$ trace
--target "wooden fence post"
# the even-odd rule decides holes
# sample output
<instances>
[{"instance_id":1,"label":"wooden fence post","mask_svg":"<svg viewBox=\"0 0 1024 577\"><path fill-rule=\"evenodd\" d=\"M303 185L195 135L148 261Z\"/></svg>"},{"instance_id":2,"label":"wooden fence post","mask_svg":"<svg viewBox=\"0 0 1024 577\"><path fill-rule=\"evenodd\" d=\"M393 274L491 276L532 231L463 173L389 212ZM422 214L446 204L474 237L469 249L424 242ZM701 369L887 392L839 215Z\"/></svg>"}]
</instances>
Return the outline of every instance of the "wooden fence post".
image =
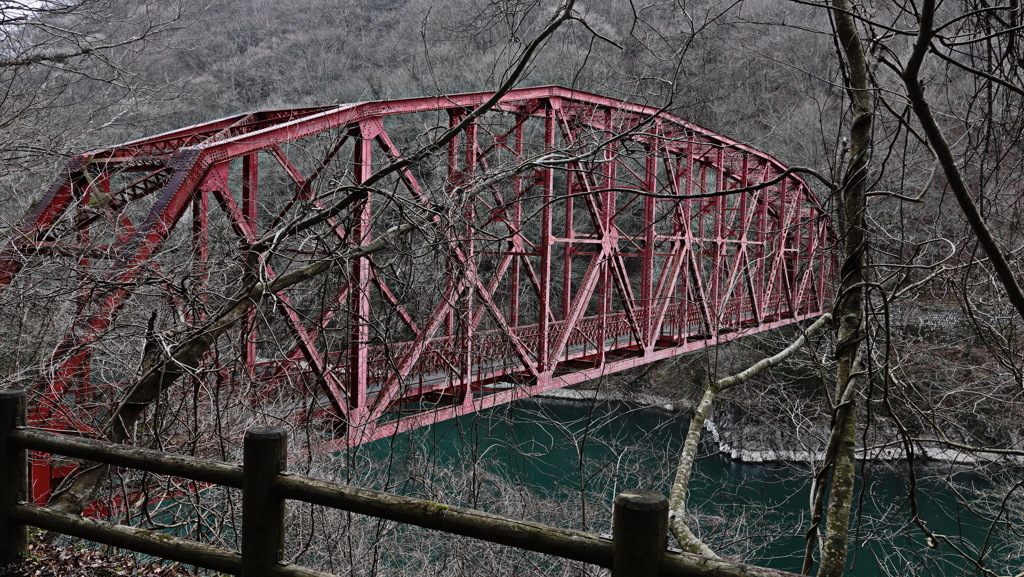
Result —
<instances>
[{"instance_id":1,"label":"wooden fence post","mask_svg":"<svg viewBox=\"0 0 1024 577\"><path fill-rule=\"evenodd\" d=\"M287 468L287 432L281 427L256 427L247 431L244 438L243 461L243 487L241 569L241 577L269 577L271 569L279 562L283 551L285 526L285 502L271 491L271 481Z\"/></svg>"},{"instance_id":2,"label":"wooden fence post","mask_svg":"<svg viewBox=\"0 0 1024 577\"><path fill-rule=\"evenodd\" d=\"M9 562L17 560L28 552L28 534L26 525L11 521L10 514L13 507L27 496L28 475L26 451L12 447L8 436L16 427L26 425L26 394L24 390L2 390L0 394L0 562Z\"/></svg>"},{"instance_id":3,"label":"wooden fence post","mask_svg":"<svg viewBox=\"0 0 1024 577\"><path fill-rule=\"evenodd\" d=\"M613 559L612 577L655 577L662 557L666 551L669 507L668 499L659 493L639 489L625 490L615 498L613 512Z\"/></svg>"}]
</instances>

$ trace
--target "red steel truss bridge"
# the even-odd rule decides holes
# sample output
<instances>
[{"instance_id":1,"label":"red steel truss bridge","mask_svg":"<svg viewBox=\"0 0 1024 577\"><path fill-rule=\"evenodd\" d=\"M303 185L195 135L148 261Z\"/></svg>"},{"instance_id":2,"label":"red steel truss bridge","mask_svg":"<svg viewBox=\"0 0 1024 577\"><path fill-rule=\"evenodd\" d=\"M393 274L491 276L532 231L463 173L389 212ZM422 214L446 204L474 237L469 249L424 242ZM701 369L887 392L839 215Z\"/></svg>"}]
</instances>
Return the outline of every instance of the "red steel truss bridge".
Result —
<instances>
[{"instance_id":1,"label":"red steel truss bridge","mask_svg":"<svg viewBox=\"0 0 1024 577\"><path fill-rule=\"evenodd\" d=\"M282 417L316 413L334 416L342 443L355 444L818 316L827 308L826 290L834 271L830 219L807 184L772 157L658 109L559 87L513 89L482 112L492 92L243 113L75 156L0 252L0 283L15 291L49 283L67 294L67 332L56 348L37 393L32 420L38 425L95 434L138 372L148 319L159 329L202 324L247 282L271 283L323 262L322 273L265 297L219 338L176 386L246 406L270 407ZM146 345L169 346L174 334Z\"/></svg>"}]
</instances>

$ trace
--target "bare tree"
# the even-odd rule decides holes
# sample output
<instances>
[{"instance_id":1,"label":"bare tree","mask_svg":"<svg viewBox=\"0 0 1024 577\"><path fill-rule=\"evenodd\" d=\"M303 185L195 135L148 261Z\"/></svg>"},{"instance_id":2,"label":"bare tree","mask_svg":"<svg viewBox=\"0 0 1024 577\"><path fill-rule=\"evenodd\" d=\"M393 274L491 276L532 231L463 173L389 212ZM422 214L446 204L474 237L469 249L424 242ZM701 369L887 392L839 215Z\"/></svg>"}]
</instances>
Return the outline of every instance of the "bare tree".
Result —
<instances>
[{"instance_id":1,"label":"bare tree","mask_svg":"<svg viewBox=\"0 0 1024 577\"><path fill-rule=\"evenodd\" d=\"M116 0L59 0L44 2L4 2L0 9L0 106L3 112L0 127L6 136L0 144L2 177L10 185L17 185L25 179L24 173L37 170L37 163L42 160L46 171L53 171L52 162L79 147L92 145L87 138L98 131L122 126L138 106L154 96L164 100L174 96L166 84L147 85L139 81L136 63L142 51L158 49L156 42L189 25L191 6L185 2L124 2Z\"/></svg>"}]
</instances>

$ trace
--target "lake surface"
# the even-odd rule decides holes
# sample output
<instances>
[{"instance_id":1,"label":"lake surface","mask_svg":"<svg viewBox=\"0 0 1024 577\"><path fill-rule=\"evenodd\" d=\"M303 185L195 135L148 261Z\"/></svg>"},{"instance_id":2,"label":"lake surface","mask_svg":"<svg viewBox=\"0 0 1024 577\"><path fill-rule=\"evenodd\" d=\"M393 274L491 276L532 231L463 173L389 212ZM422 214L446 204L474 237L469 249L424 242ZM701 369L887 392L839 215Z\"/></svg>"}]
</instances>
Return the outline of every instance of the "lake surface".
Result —
<instances>
[{"instance_id":1,"label":"lake surface","mask_svg":"<svg viewBox=\"0 0 1024 577\"><path fill-rule=\"evenodd\" d=\"M364 467L371 462L370 481L381 488L600 533L610 533L610 503L614 495L625 488L644 487L667 494L688 423L688 416L618 403L529 399L386 439L360 449L358 458ZM996 514L1005 491L988 496L999 482L971 470L939 465L918 466L917 510L931 531L948 536L949 542L930 549L911 515L905 464L862 466L858 484L856 521L852 531L851 568L856 575L971 575L984 573L955 553L954 548L976 556L980 550L988 552L987 568L1002 574L1020 573L1024 552L1013 527L1024 528L1018 515ZM738 464L718 454L709 443L703 447L691 489L689 510L696 516L695 530L718 553L789 571L799 571L808 527L809 466L805 464ZM1001 482L1015 483L1020 472L1005 472ZM1015 492L1006 503L1019 505L1020 499Z\"/></svg>"}]
</instances>

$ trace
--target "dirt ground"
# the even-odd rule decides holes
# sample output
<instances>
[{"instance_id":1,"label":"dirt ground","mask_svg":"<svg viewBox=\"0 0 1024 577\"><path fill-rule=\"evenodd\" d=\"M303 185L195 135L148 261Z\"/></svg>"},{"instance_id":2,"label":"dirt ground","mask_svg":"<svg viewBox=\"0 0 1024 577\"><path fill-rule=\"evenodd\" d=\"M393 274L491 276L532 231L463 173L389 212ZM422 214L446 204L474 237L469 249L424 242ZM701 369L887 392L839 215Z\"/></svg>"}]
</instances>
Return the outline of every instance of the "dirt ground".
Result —
<instances>
[{"instance_id":1,"label":"dirt ground","mask_svg":"<svg viewBox=\"0 0 1024 577\"><path fill-rule=\"evenodd\" d=\"M116 550L105 548L90 549L80 545L65 546L47 543L40 534L31 542L28 555L19 562L0 564L0 577L108 577L129 576L152 577L195 577L190 568L169 563L159 564L150 564Z\"/></svg>"}]
</instances>

